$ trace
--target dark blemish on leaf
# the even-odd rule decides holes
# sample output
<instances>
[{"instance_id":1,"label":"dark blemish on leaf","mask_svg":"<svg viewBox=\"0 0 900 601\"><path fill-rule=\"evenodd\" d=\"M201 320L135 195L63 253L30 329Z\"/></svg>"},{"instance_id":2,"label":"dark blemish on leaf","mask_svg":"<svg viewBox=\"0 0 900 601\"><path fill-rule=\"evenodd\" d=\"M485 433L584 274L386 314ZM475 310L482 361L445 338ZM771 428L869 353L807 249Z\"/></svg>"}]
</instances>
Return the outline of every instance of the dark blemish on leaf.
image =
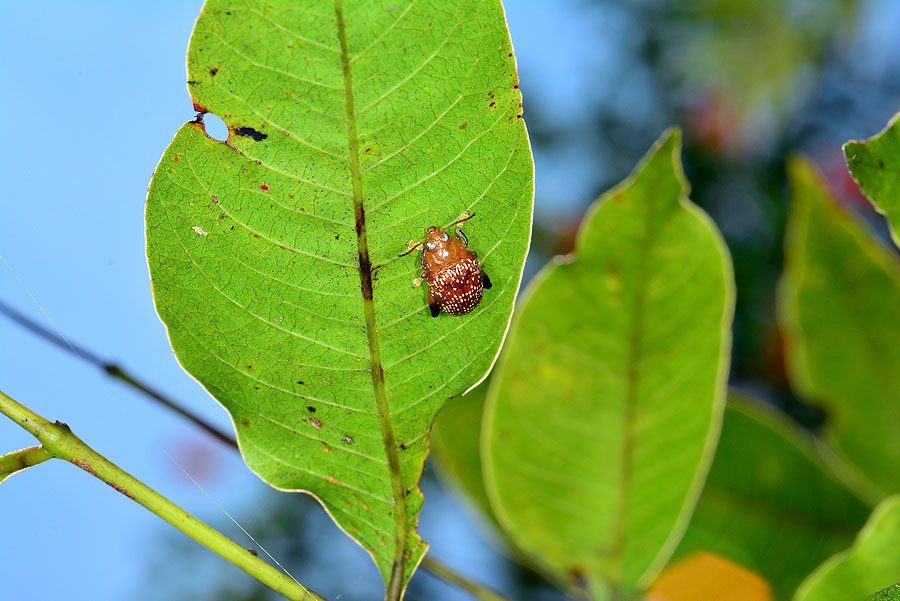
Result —
<instances>
[{"instance_id":1,"label":"dark blemish on leaf","mask_svg":"<svg viewBox=\"0 0 900 601\"><path fill-rule=\"evenodd\" d=\"M316 411L316 408L313 406L307 406L306 408L308 412L313 413L317 412Z\"/></svg>"},{"instance_id":2,"label":"dark blemish on leaf","mask_svg":"<svg viewBox=\"0 0 900 601\"><path fill-rule=\"evenodd\" d=\"M247 364L246 368L249 369L247 370L253 369L253 365L251 364Z\"/></svg>"},{"instance_id":3,"label":"dark blemish on leaf","mask_svg":"<svg viewBox=\"0 0 900 601\"><path fill-rule=\"evenodd\" d=\"M401 443L399 446L399 448L402 452L403 451L407 450L407 447L405 443Z\"/></svg>"},{"instance_id":4,"label":"dark blemish on leaf","mask_svg":"<svg viewBox=\"0 0 900 601\"><path fill-rule=\"evenodd\" d=\"M308 421L311 425L317 429L321 429L322 425L322 422L318 419L314 417L310 417Z\"/></svg>"},{"instance_id":5,"label":"dark blemish on leaf","mask_svg":"<svg viewBox=\"0 0 900 601\"><path fill-rule=\"evenodd\" d=\"M343 443L351 445L355 442L353 438L350 436L345 434L341 439Z\"/></svg>"},{"instance_id":6,"label":"dark blemish on leaf","mask_svg":"<svg viewBox=\"0 0 900 601\"><path fill-rule=\"evenodd\" d=\"M331 452L331 448L327 446L324 446L322 449L323 452L325 453L329 453Z\"/></svg>"},{"instance_id":7,"label":"dark blemish on leaf","mask_svg":"<svg viewBox=\"0 0 900 601\"><path fill-rule=\"evenodd\" d=\"M883 160L879 158L878 162L878 166L880 169L884 169L885 168L885 164Z\"/></svg>"},{"instance_id":8,"label":"dark blemish on leaf","mask_svg":"<svg viewBox=\"0 0 900 601\"><path fill-rule=\"evenodd\" d=\"M175 156L174 154L173 160L175 163L179 163L180 161L180 156L176 154Z\"/></svg>"},{"instance_id":9,"label":"dark blemish on leaf","mask_svg":"<svg viewBox=\"0 0 900 601\"><path fill-rule=\"evenodd\" d=\"M508 57L512 57L513 55L513 54L511 51L509 54L508 52Z\"/></svg>"},{"instance_id":10,"label":"dark blemish on leaf","mask_svg":"<svg viewBox=\"0 0 900 601\"><path fill-rule=\"evenodd\" d=\"M201 82L199 82L195 80L188 80L186 83L189 85L196 85Z\"/></svg>"},{"instance_id":11,"label":"dark blemish on leaf","mask_svg":"<svg viewBox=\"0 0 900 601\"><path fill-rule=\"evenodd\" d=\"M264 192L268 192L270 189L269 185L264 183L261 183L259 186L260 190Z\"/></svg>"},{"instance_id":12,"label":"dark blemish on leaf","mask_svg":"<svg viewBox=\"0 0 900 601\"><path fill-rule=\"evenodd\" d=\"M371 147L367 147L364 149L364 153L371 153L372 149Z\"/></svg>"},{"instance_id":13,"label":"dark blemish on leaf","mask_svg":"<svg viewBox=\"0 0 900 601\"><path fill-rule=\"evenodd\" d=\"M211 200L212 200L214 204L218 205L219 204L219 200L217 196L215 195L211 195Z\"/></svg>"},{"instance_id":14,"label":"dark blemish on leaf","mask_svg":"<svg viewBox=\"0 0 900 601\"><path fill-rule=\"evenodd\" d=\"M489 107L492 108L494 108L496 106L496 102L494 101L493 101L489 103Z\"/></svg>"},{"instance_id":15,"label":"dark blemish on leaf","mask_svg":"<svg viewBox=\"0 0 900 601\"><path fill-rule=\"evenodd\" d=\"M513 89L519 89L519 85L518 84L514 84Z\"/></svg>"},{"instance_id":16,"label":"dark blemish on leaf","mask_svg":"<svg viewBox=\"0 0 900 601\"><path fill-rule=\"evenodd\" d=\"M261 388L258 386L254 386L255 391L256 390L258 390Z\"/></svg>"},{"instance_id":17,"label":"dark blemish on leaf","mask_svg":"<svg viewBox=\"0 0 900 601\"><path fill-rule=\"evenodd\" d=\"M459 129L466 129L468 125L468 121L464 121L459 125Z\"/></svg>"},{"instance_id":18,"label":"dark blemish on leaf","mask_svg":"<svg viewBox=\"0 0 900 601\"><path fill-rule=\"evenodd\" d=\"M295 382L300 385L305 385L305 381L299 380Z\"/></svg>"},{"instance_id":19,"label":"dark blemish on leaf","mask_svg":"<svg viewBox=\"0 0 900 601\"><path fill-rule=\"evenodd\" d=\"M455 397L453 396L455 395L451 394L447 396L448 400L451 400Z\"/></svg>"},{"instance_id":20,"label":"dark blemish on leaf","mask_svg":"<svg viewBox=\"0 0 900 601\"><path fill-rule=\"evenodd\" d=\"M258 554L256 550L252 548L248 548L247 551L252 555L255 557L258 557Z\"/></svg>"},{"instance_id":21,"label":"dark blemish on leaf","mask_svg":"<svg viewBox=\"0 0 900 601\"><path fill-rule=\"evenodd\" d=\"M269 136L251 127L240 127L233 130L235 134L241 136L245 137L249 137L255 141L261 141L267 138Z\"/></svg>"},{"instance_id":22,"label":"dark blemish on leaf","mask_svg":"<svg viewBox=\"0 0 900 601\"><path fill-rule=\"evenodd\" d=\"M623 202L624 198L624 196L621 192L614 195L613 200L615 202L619 203Z\"/></svg>"},{"instance_id":23,"label":"dark blemish on leaf","mask_svg":"<svg viewBox=\"0 0 900 601\"><path fill-rule=\"evenodd\" d=\"M195 116L195 122L202 123L203 119L203 114L210 112L203 106L197 103L196 100L192 100L192 105L195 112L200 113Z\"/></svg>"},{"instance_id":24,"label":"dark blemish on leaf","mask_svg":"<svg viewBox=\"0 0 900 601\"><path fill-rule=\"evenodd\" d=\"M246 427L249 427L251 422L249 421L251 420L244 418L246 419L242 419L241 424Z\"/></svg>"},{"instance_id":25,"label":"dark blemish on leaf","mask_svg":"<svg viewBox=\"0 0 900 601\"><path fill-rule=\"evenodd\" d=\"M339 234L336 234L334 238L336 240L340 240Z\"/></svg>"},{"instance_id":26,"label":"dark blemish on leaf","mask_svg":"<svg viewBox=\"0 0 900 601\"><path fill-rule=\"evenodd\" d=\"M214 67L215 68L211 68L209 71L210 76L214 77L216 76L218 72L218 68Z\"/></svg>"},{"instance_id":27,"label":"dark blemish on leaf","mask_svg":"<svg viewBox=\"0 0 900 601\"><path fill-rule=\"evenodd\" d=\"M224 15L230 16L233 14L229 11L225 11Z\"/></svg>"},{"instance_id":28,"label":"dark blemish on leaf","mask_svg":"<svg viewBox=\"0 0 900 601\"><path fill-rule=\"evenodd\" d=\"M517 114L516 117L518 119L522 119L523 117L523 115L521 114Z\"/></svg>"},{"instance_id":29,"label":"dark blemish on leaf","mask_svg":"<svg viewBox=\"0 0 900 601\"><path fill-rule=\"evenodd\" d=\"M589 586L586 569L582 566L574 566L570 571L573 580L578 587L584 590L587 590Z\"/></svg>"}]
</instances>

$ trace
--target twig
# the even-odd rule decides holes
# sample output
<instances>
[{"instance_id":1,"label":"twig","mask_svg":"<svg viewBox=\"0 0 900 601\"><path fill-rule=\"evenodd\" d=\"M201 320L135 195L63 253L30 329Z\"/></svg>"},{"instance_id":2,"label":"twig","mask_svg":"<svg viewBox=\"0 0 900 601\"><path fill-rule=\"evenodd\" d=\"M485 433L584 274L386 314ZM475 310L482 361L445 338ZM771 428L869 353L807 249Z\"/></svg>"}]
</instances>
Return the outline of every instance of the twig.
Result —
<instances>
[{"instance_id":1,"label":"twig","mask_svg":"<svg viewBox=\"0 0 900 601\"><path fill-rule=\"evenodd\" d=\"M183 408L180 404L156 391L149 385L121 369L115 364L104 361L95 352L70 342L56 333L38 324L0 301L0 313L8 317L28 331L71 353L76 357L101 369L106 373L148 396L186 418L234 449L238 448L235 439L219 430L213 425ZM426 556L422 564L422 568L437 577L460 587L478 598L489 601L508 601L507 599L490 590L468 579L447 566Z\"/></svg>"},{"instance_id":2,"label":"twig","mask_svg":"<svg viewBox=\"0 0 900 601\"><path fill-rule=\"evenodd\" d=\"M215 438L228 445L237 448L237 444L235 439L176 402L137 378L115 363L106 361L93 351L74 343L36 322L4 303L0 300L0 314L4 315L28 331L49 342L78 358L102 370L108 375L128 385L192 422Z\"/></svg>"},{"instance_id":3,"label":"twig","mask_svg":"<svg viewBox=\"0 0 900 601\"><path fill-rule=\"evenodd\" d=\"M0 482L2 482L11 475L28 468L39 464L52 458L52 455L40 446L34 446L28 448L13 452L0 456Z\"/></svg>"},{"instance_id":4,"label":"twig","mask_svg":"<svg viewBox=\"0 0 900 601\"><path fill-rule=\"evenodd\" d=\"M45 451L53 457L66 460L106 483L122 494L151 511L199 543L241 569L262 583L290 599L301 601L325 601L323 597L309 590L289 576L263 560L188 513L123 470L101 455L73 434L68 426L60 422L52 423L28 409L4 393L0 391L0 411L33 435L41 442Z\"/></svg>"},{"instance_id":5,"label":"twig","mask_svg":"<svg viewBox=\"0 0 900 601\"><path fill-rule=\"evenodd\" d=\"M433 575L470 593L475 597L484 601L508 601L510 600L489 588L474 582L463 576L448 566L426 555L422 562L422 566Z\"/></svg>"}]
</instances>

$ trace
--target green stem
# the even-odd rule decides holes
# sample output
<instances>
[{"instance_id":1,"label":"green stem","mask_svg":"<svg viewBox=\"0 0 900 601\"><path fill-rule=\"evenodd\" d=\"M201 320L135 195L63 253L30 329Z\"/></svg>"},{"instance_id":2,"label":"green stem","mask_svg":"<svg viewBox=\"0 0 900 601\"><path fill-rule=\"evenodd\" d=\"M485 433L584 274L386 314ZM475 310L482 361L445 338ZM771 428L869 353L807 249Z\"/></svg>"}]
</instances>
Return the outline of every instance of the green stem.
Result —
<instances>
[{"instance_id":1,"label":"green stem","mask_svg":"<svg viewBox=\"0 0 900 601\"><path fill-rule=\"evenodd\" d=\"M473 596L484 601L509 601L507 598L489 588L474 582L464 577L448 566L426 555L421 565L434 575L443 580L455 585L471 594Z\"/></svg>"},{"instance_id":2,"label":"green stem","mask_svg":"<svg viewBox=\"0 0 900 601\"><path fill-rule=\"evenodd\" d=\"M52 455L41 446L34 446L0 456L0 482L12 475L27 468L44 462L52 458Z\"/></svg>"},{"instance_id":3,"label":"green stem","mask_svg":"<svg viewBox=\"0 0 900 601\"><path fill-rule=\"evenodd\" d=\"M68 426L59 422L51 423L0 391L0 411L33 435L43 444L44 451L50 456L68 461L101 480L154 513L199 543L249 574L262 583L290 599L300 601L325 601L323 597L307 589L286 574L272 566L185 511L112 463L74 435Z\"/></svg>"}]
</instances>

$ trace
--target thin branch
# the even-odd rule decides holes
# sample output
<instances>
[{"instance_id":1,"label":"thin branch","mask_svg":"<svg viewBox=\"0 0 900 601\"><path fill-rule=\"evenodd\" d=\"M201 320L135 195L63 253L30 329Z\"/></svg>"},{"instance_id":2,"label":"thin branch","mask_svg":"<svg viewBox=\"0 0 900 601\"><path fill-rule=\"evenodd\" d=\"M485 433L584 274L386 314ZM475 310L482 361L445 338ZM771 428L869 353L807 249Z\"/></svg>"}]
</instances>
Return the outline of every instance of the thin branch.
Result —
<instances>
[{"instance_id":1,"label":"thin branch","mask_svg":"<svg viewBox=\"0 0 900 601\"><path fill-rule=\"evenodd\" d=\"M101 369L106 373L185 417L221 441L235 449L238 448L235 439L219 430L213 425L185 409L177 402L156 391L148 384L121 369L114 363L107 362L100 358L98 354L89 349L73 343L56 333L42 326L0 301L0 314L5 315L28 331L71 353L76 357ZM509 601L489 589L469 580L451 568L426 556L422 563L422 568L437 577L460 587L478 598L489 601Z\"/></svg>"},{"instance_id":2,"label":"thin branch","mask_svg":"<svg viewBox=\"0 0 900 601\"><path fill-rule=\"evenodd\" d=\"M78 438L67 425L59 422L52 423L28 409L4 393L0 391L0 411L33 435L41 442L46 452L53 457L66 460L106 483L122 494L151 511L185 534L285 597L299 601L325 601L323 597L309 590L288 575L262 560L249 551L191 515L114 464Z\"/></svg>"},{"instance_id":3,"label":"thin branch","mask_svg":"<svg viewBox=\"0 0 900 601\"><path fill-rule=\"evenodd\" d=\"M146 383L140 380L115 363L109 362L103 359L97 354L89 349L73 343L68 339L36 322L0 300L0 313L30 332L84 361L102 370L108 375L132 387L195 424L212 436L227 445L237 448L237 444L235 439L178 403L172 400Z\"/></svg>"},{"instance_id":4,"label":"thin branch","mask_svg":"<svg viewBox=\"0 0 900 601\"><path fill-rule=\"evenodd\" d=\"M52 455L40 446L35 446L13 452L0 456L0 483L12 475L30 467L37 465L52 458Z\"/></svg>"},{"instance_id":5,"label":"thin branch","mask_svg":"<svg viewBox=\"0 0 900 601\"><path fill-rule=\"evenodd\" d=\"M468 592L475 597L484 601L509 601L509 599L501 595L495 591L483 585L474 582L463 576L448 566L426 555L422 563L423 568L435 576Z\"/></svg>"}]
</instances>

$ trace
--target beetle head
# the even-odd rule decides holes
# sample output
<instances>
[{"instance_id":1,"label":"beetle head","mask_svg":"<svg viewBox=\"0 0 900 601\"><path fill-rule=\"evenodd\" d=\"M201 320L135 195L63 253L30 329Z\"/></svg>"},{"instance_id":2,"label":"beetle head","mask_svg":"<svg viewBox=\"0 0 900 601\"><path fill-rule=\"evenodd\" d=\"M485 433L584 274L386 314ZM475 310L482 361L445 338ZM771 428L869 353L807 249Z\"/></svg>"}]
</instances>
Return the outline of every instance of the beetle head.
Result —
<instances>
[{"instance_id":1,"label":"beetle head","mask_svg":"<svg viewBox=\"0 0 900 601\"><path fill-rule=\"evenodd\" d=\"M432 251L437 249L445 244L449 241L449 235L441 229L437 227L431 227L426 231L425 249Z\"/></svg>"}]
</instances>

